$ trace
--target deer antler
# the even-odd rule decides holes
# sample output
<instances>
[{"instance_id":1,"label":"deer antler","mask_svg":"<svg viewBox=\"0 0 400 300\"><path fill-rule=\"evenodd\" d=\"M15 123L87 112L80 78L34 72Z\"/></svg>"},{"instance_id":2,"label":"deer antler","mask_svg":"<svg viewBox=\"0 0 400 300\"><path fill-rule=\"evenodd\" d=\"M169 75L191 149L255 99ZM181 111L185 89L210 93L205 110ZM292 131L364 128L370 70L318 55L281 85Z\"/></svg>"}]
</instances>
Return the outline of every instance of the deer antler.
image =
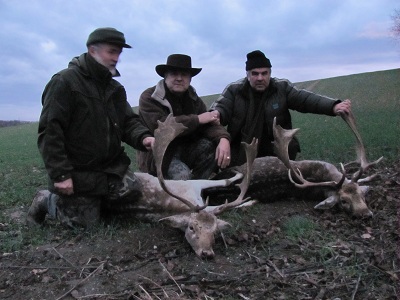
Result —
<instances>
[{"instance_id":1,"label":"deer antler","mask_svg":"<svg viewBox=\"0 0 400 300\"><path fill-rule=\"evenodd\" d=\"M241 143L245 149L246 157L246 173L241 183L236 185L240 187L240 193L237 199L231 202L227 202L227 201L223 204L216 207L211 213L215 215L219 214L228 209L236 207L247 201L250 198L244 198L249 186L250 182L253 163L257 155L258 140L254 138L253 139L250 145L244 142Z\"/></svg>"},{"instance_id":2,"label":"deer antler","mask_svg":"<svg viewBox=\"0 0 400 300\"><path fill-rule=\"evenodd\" d=\"M289 142L290 142L299 129L298 128L289 130L284 130L281 126L276 124L276 116L273 121L274 146L274 150L276 155L281 160L288 170L288 175L291 182L296 186L300 188L304 188L314 186L337 186L342 184L344 180L345 173L339 183L334 181L320 182L310 182L305 179L304 178L299 169L295 169L292 165L289 158L288 151ZM292 174L296 181L301 182L301 184L295 182L292 178Z\"/></svg>"},{"instance_id":3,"label":"deer antler","mask_svg":"<svg viewBox=\"0 0 400 300\"><path fill-rule=\"evenodd\" d=\"M204 209L208 204L208 203L203 207L196 206L186 199L174 194L167 186L164 178L162 173L162 169L163 159L167 148L170 143L181 133L187 128L181 123L176 122L175 117L170 113L164 122L158 121L158 128L154 131L155 142L153 148L153 153L157 171L157 176L161 186L166 193L179 200L185 204L193 211L198 211Z\"/></svg>"},{"instance_id":4,"label":"deer antler","mask_svg":"<svg viewBox=\"0 0 400 300\"><path fill-rule=\"evenodd\" d=\"M357 152L357 158L356 162L360 164L360 168L359 169L352 177L351 181L353 182L357 182L361 177L364 171L366 171L369 167L378 163L383 159L383 156L379 158L379 159L375 161L370 163L367 161L365 147L360 135L357 129L354 116L352 112L351 111L347 114L343 112L339 112L340 115L346 123L351 129L356 138L357 144L356 150Z\"/></svg>"}]
</instances>

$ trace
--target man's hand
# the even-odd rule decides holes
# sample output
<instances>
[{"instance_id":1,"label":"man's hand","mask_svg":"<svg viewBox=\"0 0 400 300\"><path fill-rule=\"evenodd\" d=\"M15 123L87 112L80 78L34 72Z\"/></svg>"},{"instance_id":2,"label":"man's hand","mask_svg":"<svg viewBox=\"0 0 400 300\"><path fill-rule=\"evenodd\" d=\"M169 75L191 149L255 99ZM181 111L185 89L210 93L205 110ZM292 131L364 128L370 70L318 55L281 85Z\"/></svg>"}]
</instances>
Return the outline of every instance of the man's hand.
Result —
<instances>
[{"instance_id":1,"label":"man's hand","mask_svg":"<svg viewBox=\"0 0 400 300\"><path fill-rule=\"evenodd\" d=\"M351 102L348 98L340 103L336 104L333 109L334 114L337 115L341 112L345 112L343 113L348 114L351 112Z\"/></svg>"},{"instance_id":2,"label":"man's hand","mask_svg":"<svg viewBox=\"0 0 400 300\"><path fill-rule=\"evenodd\" d=\"M155 138L153 137L146 137L145 139L144 137L142 144L143 142L143 146L145 146L147 150L151 150L154 144Z\"/></svg>"},{"instance_id":3,"label":"man's hand","mask_svg":"<svg viewBox=\"0 0 400 300\"><path fill-rule=\"evenodd\" d=\"M211 111L213 112L206 112L199 115L198 114L199 122L200 124L204 124L211 123L215 125L219 125L220 124L219 120L219 116L214 112L216 111Z\"/></svg>"},{"instance_id":4,"label":"man's hand","mask_svg":"<svg viewBox=\"0 0 400 300\"><path fill-rule=\"evenodd\" d=\"M54 186L57 191L62 194L67 195L72 195L74 192L73 186L73 182L71 178L68 179L64 181L54 183Z\"/></svg>"},{"instance_id":5,"label":"man's hand","mask_svg":"<svg viewBox=\"0 0 400 300\"><path fill-rule=\"evenodd\" d=\"M219 143L216 149L216 158L218 166L223 169L229 166L231 160L230 153L230 144L229 140L225 138L221 138Z\"/></svg>"}]
</instances>

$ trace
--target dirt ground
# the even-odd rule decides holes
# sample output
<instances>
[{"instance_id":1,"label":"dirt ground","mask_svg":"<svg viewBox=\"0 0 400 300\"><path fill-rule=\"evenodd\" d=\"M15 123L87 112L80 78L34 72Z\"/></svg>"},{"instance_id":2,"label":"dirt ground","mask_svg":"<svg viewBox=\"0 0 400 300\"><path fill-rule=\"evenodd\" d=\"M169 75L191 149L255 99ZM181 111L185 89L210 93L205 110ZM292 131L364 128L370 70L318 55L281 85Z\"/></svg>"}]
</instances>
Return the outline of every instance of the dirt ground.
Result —
<instances>
[{"instance_id":1,"label":"dirt ground","mask_svg":"<svg viewBox=\"0 0 400 300\"><path fill-rule=\"evenodd\" d=\"M28 246L21 250L10 253L0 253L0 299L224 299L399 299L399 245L400 161L387 168L382 168L380 178L371 184L372 188L368 195L368 205L374 213L374 218L362 220L353 218L338 210L320 212L313 209L314 202L285 200L269 204L260 204L245 211L230 212L220 218L236 223L230 230L217 237L214 249L216 256L214 260L202 260L196 257L180 231L166 227L161 224L129 224L118 222L107 225L99 232L69 232L51 221L48 227L51 242L38 246ZM289 237L284 228L289 220L311 220L315 226L310 236ZM24 214L13 211L14 222L19 222L24 218ZM0 224L0 231L5 231L8 224Z\"/></svg>"}]
</instances>

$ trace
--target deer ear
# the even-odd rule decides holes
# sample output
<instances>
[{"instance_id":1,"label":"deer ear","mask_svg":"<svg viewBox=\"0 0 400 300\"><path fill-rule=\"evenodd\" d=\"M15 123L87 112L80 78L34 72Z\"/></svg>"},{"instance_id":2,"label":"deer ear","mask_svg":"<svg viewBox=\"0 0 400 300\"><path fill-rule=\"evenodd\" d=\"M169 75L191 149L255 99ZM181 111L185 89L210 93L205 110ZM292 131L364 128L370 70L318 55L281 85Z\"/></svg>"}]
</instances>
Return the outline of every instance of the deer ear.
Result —
<instances>
[{"instance_id":1,"label":"deer ear","mask_svg":"<svg viewBox=\"0 0 400 300\"><path fill-rule=\"evenodd\" d=\"M369 186L359 186L364 196L365 195L366 195L370 188Z\"/></svg>"},{"instance_id":2,"label":"deer ear","mask_svg":"<svg viewBox=\"0 0 400 300\"><path fill-rule=\"evenodd\" d=\"M163 218L159 220L159 222L163 222L172 227L175 228L181 229L181 230L185 231L188 225L189 221L189 219L187 215L185 215L181 214L183 215L175 215Z\"/></svg>"},{"instance_id":3,"label":"deer ear","mask_svg":"<svg viewBox=\"0 0 400 300\"><path fill-rule=\"evenodd\" d=\"M223 220L219 219L217 219L217 227L219 231L221 231L225 230L228 226L232 226L231 224Z\"/></svg>"},{"instance_id":4,"label":"deer ear","mask_svg":"<svg viewBox=\"0 0 400 300\"><path fill-rule=\"evenodd\" d=\"M339 199L339 198L336 194L335 196L331 196L327 198L326 199L315 206L314 209L319 209L323 210L325 209L329 209L336 205L338 203Z\"/></svg>"}]
</instances>

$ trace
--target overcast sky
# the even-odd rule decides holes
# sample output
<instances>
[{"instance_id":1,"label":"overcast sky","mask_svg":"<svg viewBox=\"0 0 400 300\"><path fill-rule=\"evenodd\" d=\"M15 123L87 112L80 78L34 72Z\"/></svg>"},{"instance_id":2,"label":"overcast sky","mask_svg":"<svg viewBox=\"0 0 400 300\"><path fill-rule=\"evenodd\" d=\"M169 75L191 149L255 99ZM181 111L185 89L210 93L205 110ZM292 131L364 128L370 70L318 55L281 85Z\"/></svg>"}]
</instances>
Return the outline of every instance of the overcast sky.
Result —
<instances>
[{"instance_id":1,"label":"overcast sky","mask_svg":"<svg viewBox=\"0 0 400 300\"><path fill-rule=\"evenodd\" d=\"M154 71L156 65L165 63L168 55L174 53L183 53L191 56L193 67L203 68L202 72L192 79L192 83L200 96L220 93L228 83L245 76L246 53L258 49L263 51L272 63L272 76L298 82L366 72L400 68L400 45L391 34L395 10L400 10L399 0L286 0L275 1L227 0L158 0L89 0L32 0L26 1L0 0L0 60L2 64L0 71L0 120L38 121L41 109L41 95L44 87L54 73L66 67L69 61L87 50L85 45L88 35L98 27L114 27L123 32L127 41L134 49L124 49L117 67L121 74L118 80L125 86L130 104L136 107L141 92L147 88L154 85L161 79Z\"/></svg>"}]
</instances>

